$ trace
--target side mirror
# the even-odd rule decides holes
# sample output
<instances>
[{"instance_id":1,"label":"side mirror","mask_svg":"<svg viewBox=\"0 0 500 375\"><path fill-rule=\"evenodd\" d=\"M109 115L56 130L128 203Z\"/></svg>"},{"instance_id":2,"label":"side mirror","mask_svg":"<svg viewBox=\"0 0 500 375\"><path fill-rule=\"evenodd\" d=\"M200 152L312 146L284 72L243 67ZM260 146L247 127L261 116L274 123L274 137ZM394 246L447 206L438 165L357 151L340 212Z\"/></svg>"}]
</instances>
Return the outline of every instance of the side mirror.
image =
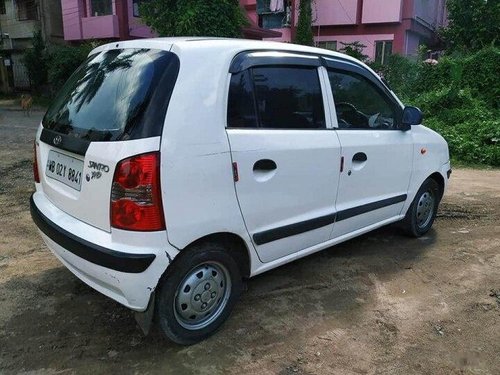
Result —
<instances>
[{"instance_id":1,"label":"side mirror","mask_svg":"<svg viewBox=\"0 0 500 375\"><path fill-rule=\"evenodd\" d=\"M401 126L401 130L405 131L410 129L412 125L419 125L421 124L423 119L423 115L419 108L411 106L406 106L404 109L403 113Z\"/></svg>"}]
</instances>

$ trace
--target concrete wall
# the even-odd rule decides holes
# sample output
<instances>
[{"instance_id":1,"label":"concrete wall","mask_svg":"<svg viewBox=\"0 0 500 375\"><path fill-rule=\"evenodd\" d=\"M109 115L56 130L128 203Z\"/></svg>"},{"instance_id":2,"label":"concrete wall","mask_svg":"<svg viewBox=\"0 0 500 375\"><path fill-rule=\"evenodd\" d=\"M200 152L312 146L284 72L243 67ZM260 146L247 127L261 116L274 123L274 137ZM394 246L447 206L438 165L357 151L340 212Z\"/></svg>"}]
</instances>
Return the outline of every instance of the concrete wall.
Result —
<instances>
[{"instance_id":1,"label":"concrete wall","mask_svg":"<svg viewBox=\"0 0 500 375\"><path fill-rule=\"evenodd\" d=\"M40 7L40 15L42 19L41 22L43 26L45 36L47 40L53 43L62 43L64 38L63 27L61 0L42 0Z\"/></svg>"},{"instance_id":2,"label":"concrete wall","mask_svg":"<svg viewBox=\"0 0 500 375\"><path fill-rule=\"evenodd\" d=\"M32 38L34 29L40 27L40 20L33 20L17 21L17 14L15 4L15 0L6 0L5 2L6 14L0 15L0 23L3 34L7 33L11 39L28 38Z\"/></svg>"},{"instance_id":3,"label":"concrete wall","mask_svg":"<svg viewBox=\"0 0 500 375\"><path fill-rule=\"evenodd\" d=\"M436 0L432 1L428 0L414 0L414 6L413 13L416 20L433 29L437 27L442 26L446 23L445 0Z\"/></svg>"},{"instance_id":4,"label":"concrete wall","mask_svg":"<svg viewBox=\"0 0 500 375\"><path fill-rule=\"evenodd\" d=\"M414 33L410 31L406 31L405 55L410 56L416 57L418 54L418 48L420 44L420 39L419 35Z\"/></svg>"},{"instance_id":5,"label":"concrete wall","mask_svg":"<svg viewBox=\"0 0 500 375\"><path fill-rule=\"evenodd\" d=\"M62 10L62 14L64 29L64 39L69 41L74 40L101 38L115 38L119 36L118 18L116 15L116 9L115 0L112 1L113 14L109 15L94 17L92 16L91 4L90 0L86 1L88 7L84 10L84 2L81 0L61 0Z\"/></svg>"},{"instance_id":6,"label":"concrete wall","mask_svg":"<svg viewBox=\"0 0 500 375\"><path fill-rule=\"evenodd\" d=\"M402 7L402 0L363 0L362 17L362 23L366 24L373 23L382 23L399 22L401 21Z\"/></svg>"},{"instance_id":7,"label":"concrete wall","mask_svg":"<svg viewBox=\"0 0 500 375\"><path fill-rule=\"evenodd\" d=\"M357 6L358 0L316 0L313 3L313 10L314 26L331 25L345 25L356 24L357 16Z\"/></svg>"}]
</instances>

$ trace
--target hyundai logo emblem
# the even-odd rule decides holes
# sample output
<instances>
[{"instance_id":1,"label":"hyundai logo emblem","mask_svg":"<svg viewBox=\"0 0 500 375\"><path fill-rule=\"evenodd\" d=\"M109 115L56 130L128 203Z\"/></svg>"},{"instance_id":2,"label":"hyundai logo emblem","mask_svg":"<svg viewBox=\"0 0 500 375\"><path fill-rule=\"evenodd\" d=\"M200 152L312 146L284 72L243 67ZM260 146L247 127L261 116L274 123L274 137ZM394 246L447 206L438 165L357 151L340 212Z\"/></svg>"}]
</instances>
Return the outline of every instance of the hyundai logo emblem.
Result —
<instances>
[{"instance_id":1,"label":"hyundai logo emblem","mask_svg":"<svg viewBox=\"0 0 500 375\"><path fill-rule=\"evenodd\" d=\"M53 144L57 146L58 145L62 142L62 137L60 135L56 135L58 136L54 137L53 142Z\"/></svg>"}]
</instances>

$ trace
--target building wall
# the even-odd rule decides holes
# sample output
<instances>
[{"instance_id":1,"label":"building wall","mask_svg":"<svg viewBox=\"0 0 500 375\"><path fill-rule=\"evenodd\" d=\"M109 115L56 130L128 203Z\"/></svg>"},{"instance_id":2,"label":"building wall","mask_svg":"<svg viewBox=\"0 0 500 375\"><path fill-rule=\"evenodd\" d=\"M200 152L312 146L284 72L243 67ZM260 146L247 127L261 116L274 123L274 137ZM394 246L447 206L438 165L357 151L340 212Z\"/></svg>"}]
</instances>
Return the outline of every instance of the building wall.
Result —
<instances>
[{"instance_id":1,"label":"building wall","mask_svg":"<svg viewBox=\"0 0 500 375\"><path fill-rule=\"evenodd\" d=\"M64 38L62 14L61 1L57 0L43 0L40 5L40 13L42 26L44 30L45 38L52 43L62 43Z\"/></svg>"},{"instance_id":2,"label":"building wall","mask_svg":"<svg viewBox=\"0 0 500 375\"><path fill-rule=\"evenodd\" d=\"M341 42L348 43L357 41L366 46L364 53L371 59L375 59L375 42L380 41L393 41L392 48L393 53L413 56L417 54L418 46L423 43L427 44L432 42L436 29L446 22L445 0L316 0L313 7L313 32L315 41L337 41L337 49L342 48ZM293 39L293 27L291 32L285 32L279 40L289 42ZM300 0L296 0L295 21L295 27L298 19L298 8Z\"/></svg>"},{"instance_id":3,"label":"building wall","mask_svg":"<svg viewBox=\"0 0 500 375\"><path fill-rule=\"evenodd\" d=\"M362 8L362 23L366 24L373 23L389 23L400 22L402 17L402 0L364 0Z\"/></svg>"},{"instance_id":4,"label":"building wall","mask_svg":"<svg viewBox=\"0 0 500 375\"><path fill-rule=\"evenodd\" d=\"M116 11L116 1L112 0L112 15L94 16L91 7L91 1L75 0L61 0L63 24L64 26L64 39L70 41L76 41L88 39L111 38L119 38L119 20Z\"/></svg>"},{"instance_id":5,"label":"building wall","mask_svg":"<svg viewBox=\"0 0 500 375\"><path fill-rule=\"evenodd\" d=\"M40 26L40 20L29 20L19 21L17 18L16 4L16 0L6 0L5 2L6 14L0 15L0 21L1 29L3 34L9 34L10 39L28 39L32 38L34 29Z\"/></svg>"},{"instance_id":6,"label":"building wall","mask_svg":"<svg viewBox=\"0 0 500 375\"><path fill-rule=\"evenodd\" d=\"M446 23L445 0L436 0L432 1L428 0L413 0L414 7L413 12L414 18L418 21L423 23L427 26L434 28L438 26Z\"/></svg>"},{"instance_id":7,"label":"building wall","mask_svg":"<svg viewBox=\"0 0 500 375\"><path fill-rule=\"evenodd\" d=\"M13 89L28 89L30 85L28 75L25 67L22 61L24 50L32 46L32 39L34 31L41 28L41 23L38 19L34 20L18 20L16 0L5 0L6 13L0 16L0 23L2 35L1 52L2 57L1 64L2 74L0 75L4 81L2 82L1 86L4 91L10 91Z\"/></svg>"},{"instance_id":8,"label":"building wall","mask_svg":"<svg viewBox=\"0 0 500 375\"><path fill-rule=\"evenodd\" d=\"M313 3L313 26L334 25L349 25L356 24L357 16L357 0L339 0L335 1L327 0L315 0Z\"/></svg>"},{"instance_id":9,"label":"building wall","mask_svg":"<svg viewBox=\"0 0 500 375\"><path fill-rule=\"evenodd\" d=\"M375 55L375 41L393 40L393 52L408 55L415 55L419 44L429 42L432 38L435 29L446 21L445 0L314 0L313 5L313 30L316 41L337 41L340 49L340 42L349 43L358 41L366 46L364 53L373 59ZM83 0L61 0L64 24L64 35L66 40L80 40L88 38L125 38L119 31L125 21L128 32L126 38L154 37L155 33L142 23L139 17L134 16L133 0L128 0L126 13L116 12L117 7L114 0L114 16L84 17L85 14L90 14L90 9L83 10ZM286 42L291 42L297 24L299 0L294 0L295 7L292 11L293 26L271 29L282 33L281 37L268 39ZM258 14L257 0L240 0L240 4L246 9L249 19L255 23L259 22L259 17L266 17ZM279 24L283 14L276 15ZM275 26L276 22L266 24ZM290 0L283 0L285 4Z\"/></svg>"}]
</instances>

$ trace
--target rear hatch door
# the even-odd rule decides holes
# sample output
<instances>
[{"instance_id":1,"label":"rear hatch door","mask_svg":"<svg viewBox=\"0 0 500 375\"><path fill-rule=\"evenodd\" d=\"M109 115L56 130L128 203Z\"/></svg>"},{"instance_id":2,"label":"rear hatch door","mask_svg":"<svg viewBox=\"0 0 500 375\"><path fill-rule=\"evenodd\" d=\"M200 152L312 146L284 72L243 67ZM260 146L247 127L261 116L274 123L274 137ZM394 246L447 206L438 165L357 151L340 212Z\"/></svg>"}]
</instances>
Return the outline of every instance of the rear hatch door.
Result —
<instances>
[{"instance_id":1,"label":"rear hatch door","mask_svg":"<svg viewBox=\"0 0 500 375\"><path fill-rule=\"evenodd\" d=\"M170 96L173 89L179 68L179 60L175 54L164 50L140 48L106 49L91 55L68 80L55 99L44 117L37 139L42 190L53 204L69 215L98 228L110 231L110 199L114 170L120 160L133 155L159 150L161 134Z\"/></svg>"}]
</instances>

